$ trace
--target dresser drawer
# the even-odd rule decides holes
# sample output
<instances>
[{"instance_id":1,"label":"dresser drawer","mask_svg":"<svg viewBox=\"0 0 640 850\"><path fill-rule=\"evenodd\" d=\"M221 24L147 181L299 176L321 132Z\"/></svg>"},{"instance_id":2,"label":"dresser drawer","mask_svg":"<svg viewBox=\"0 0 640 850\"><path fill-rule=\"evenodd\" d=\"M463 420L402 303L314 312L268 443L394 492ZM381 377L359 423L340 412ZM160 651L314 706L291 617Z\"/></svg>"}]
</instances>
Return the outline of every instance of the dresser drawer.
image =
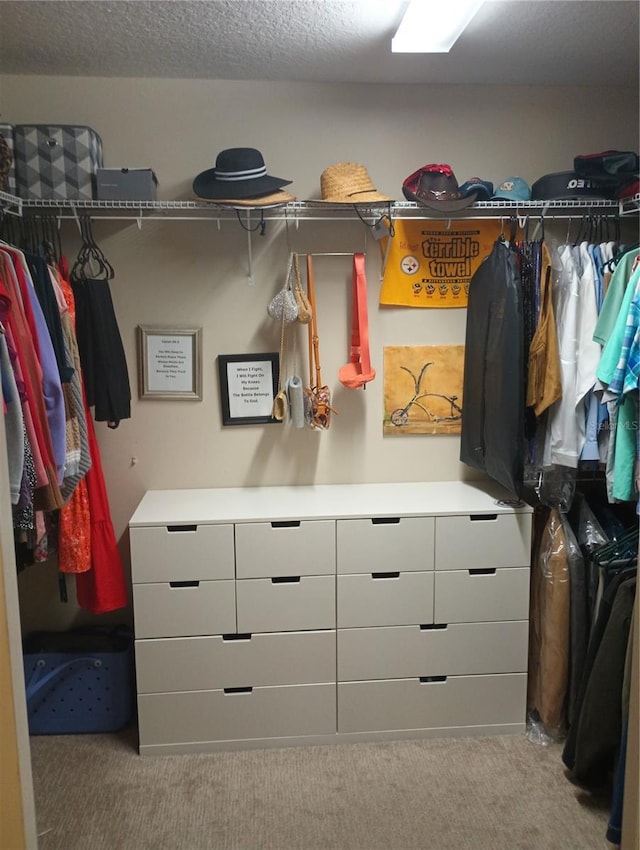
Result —
<instances>
[{"instance_id":1,"label":"dresser drawer","mask_svg":"<svg viewBox=\"0 0 640 850\"><path fill-rule=\"evenodd\" d=\"M130 528L132 582L136 583L184 580L234 579L234 545L233 524L221 525L185 525Z\"/></svg>"},{"instance_id":2,"label":"dresser drawer","mask_svg":"<svg viewBox=\"0 0 640 850\"><path fill-rule=\"evenodd\" d=\"M267 578L295 575L318 575L335 574L336 568L335 541L335 521L309 521L252 523L238 523L235 528L236 550L236 578Z\"/></svg>"},{"instance_id":3,"label":"dresser drawer","mask_svg":"<svg viewBox=\"0 0 640 850\"><path fill-rule=\"evenodd\" d=\"M337 575L337 620L339 628L392 625L419 624L433 623L433 584L434 576L433 572L395 572L358 575Z\"/></svg>"},{"instance_id":4,"label":"dresser drawer","mask_svg":"<svg viewBox=\"0 0 640 850\"><path fill-rule=\"evenodd\" d=\"M133 584L134 623L136 639L146 638L220 634L236 631L235 598L235 582L230 580L168 583Z\"/></svg>"},{"instance_id":5,"label":"dresser drawer","mask_svg":"<svg viewBox=\"0 0 640 850\"><path fill-rule=\"evenodd\" d=\"M492 572L479 572L458 570L449 572L435 572L435 594L434 621L438 623L453 623L519 620L529 619L529 592L530 572L529 568L496 569Z\"/></svg>"},{"instance_id":6,"label":"dresser drawer","mask_svg":"<svg viewBox=\"0 0 640 850\"><path fill-rule=\"evenodd\" d=\"M437 517L435 523L435 568L442 570L503 567L525 567L530 565L531 513L519 513L517 514L489 514Z\"/></svg>"},{"instance_id":7,"label":"dresser drawer","mask_svg":"<svg viewBox=\"0 0 640 850\"><path fill-rule=\"evenodd\" d=\"M444 728L525 723L527 674L504 674L500 675L450 677L442 681L421 682L418 678L381 681L342 683L338 684L338 732L342 733L410 729Z\"/></svg>"},{"instance_id":8,"label":"dresser drawer","mask_svg":"<svg viewBox=\"0 0 640 850\"><path fill-rule=\"evenodd\" d=\"M336 684L316 684L275 687L259 687L247 692L228 692L218 690L164 694L139 694L138 709L140 746L201 742L331 734L336 732Z\"/></svg>"},{"instance_id":9,"label":"dresser drawer","mask_svg":"<svg viewBox=\"0 0 640 850\"><path fill-rule=\"evenodd\" d=\"M335 629L336 622L335 609L335 576L301 576L295 581L277 579L245 579L236 581L237 611L237 632L270 632L325 629Z\"/></svg>"},{"instance_id":10,"label":"dresser drawer","mask_svg":"<svg viewBox=\"0 0 640 850\"><path fill-rule=\"evenodd\" d=\"M157 693L181 691L221 689L227 687L280 685L336 682L336 635L334 630L313 632L257 634L249 636L229 635L227 640L221 636L135 641L137 686L140 693Z\"/></svg>"},{"instance_id":11,"label":"dresser drawer","mask_svg":"<svg viewBox=\"0 0 640 850\"><path fill-rule=\"evenodd\" d=\"M348 681L429 676L526 672L528 656L528 624L525 620L516 622L455 624L442 627L424 629L416 625L339 630L337 652L339 681Z\"/></svg>"},{"instance_id":12,"label":"dresser drawer","mask_svg":"<svg viewBox=\"0 0 640 850\"><path fill-rule=\"evenodd\" d=\"M347 574L351 573L378 572L394 570L411 571L425 571L433 569L434 561L434 519L430 517L400 517L393 518L338 520L336 524L337 546L337 572Z\"/></svg>"}]
</instances>

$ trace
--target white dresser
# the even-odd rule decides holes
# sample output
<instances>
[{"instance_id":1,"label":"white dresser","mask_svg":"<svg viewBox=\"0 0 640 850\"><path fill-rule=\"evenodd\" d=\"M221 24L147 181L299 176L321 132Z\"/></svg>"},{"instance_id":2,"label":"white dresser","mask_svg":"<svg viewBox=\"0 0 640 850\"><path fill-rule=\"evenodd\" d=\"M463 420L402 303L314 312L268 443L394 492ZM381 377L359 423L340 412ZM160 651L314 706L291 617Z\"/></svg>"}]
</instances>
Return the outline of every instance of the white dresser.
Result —
<instances>
[{"instance_id":1,"label":"white dresser","mask_svg":"<svg viewBox=\"0 0 640 850\"><path fill-rule=\"evenodd\" d=\"M159 753L434 736L501 734L525 730L531 529L532 509L493 486L456 482L433 482L148 491L130 521L140 753Z\"/></svg>"}]
</instances>

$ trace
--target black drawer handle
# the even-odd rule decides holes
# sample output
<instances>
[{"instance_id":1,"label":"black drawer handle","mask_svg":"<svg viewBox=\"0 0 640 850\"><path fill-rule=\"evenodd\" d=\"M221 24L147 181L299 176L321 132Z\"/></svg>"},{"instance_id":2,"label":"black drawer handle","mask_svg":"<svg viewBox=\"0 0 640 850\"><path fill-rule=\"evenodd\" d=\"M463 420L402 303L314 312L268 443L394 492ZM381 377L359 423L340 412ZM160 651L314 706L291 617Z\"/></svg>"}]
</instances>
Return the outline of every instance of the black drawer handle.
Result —
<instances>
[{"instance_id":1,"label":"black drawer handle","mask_svg":"<svg viewBox=\"0 0 640 850\"><path fill-rule=\"evenodd\" d=\"M276 529L279 528L299 528L301 524L300 520L296 521L292 520L293 521L273 521L270 523L272 528Z\"/></svg>"},{"instance_id":2,"label":"black drawer handle","mask_svg":"<svg viewBox=\"0 0 640 850\"><path fill-rule=\"evenodd\" d=\"M390 524L399 524L400 520L400 517L392 517L388 518L382 517L377 518L372 518L371 523L375 525Z\"/></svg>"},{"instance_id":3,"label":"black drawer handle","mask_svg":"<svg viewBox=\"0 0 640 850\"><path fill-rule=\"evenodd\" d=\"M478 514L476 515L471 515L469 518L471 522L493 521L497 520L497 514Z\"/></svg>"},{"instance_id":4,"label":"black drawer handle","mask_svg":"<svg viewBox=\"0 0 640 850\"><path fill-rule=\"evenodd\" d=\"M420 630L445 630L448 628L448 624L422 624L419 626Z\"/></svg>"},{"instance_id":5,"label":"black drawer handle","mask_svg":"<svg viewBox=\"0 0 640 850\"><path fill-rule=\"evenodd\" d=\"M231 687L229 688L224 688L223 690L225 694L232 694L251 693L254 687Z\"/></svg>"},{"instance_id":6,"label":"black drawer handle","mask_svg":"<svg viewBox=\"0 0 640 850\"><path fill-rule=\"evenodd\" d=\"M448 676L427 676L423 677L419 677L420 683L427 683L446 682Z\"/></svg>"},{"instance_id":7,"label":"black drawer handle","mask_svg":"<svg viewBox=\"0 0 640 850\"><path fill-rule=\"evenodd\" d=\"M300 576L292 576L290 577L276 577L270 579L273 584L294 583L298 583L302 580Z\"/></svg>"},{"instance_id":8,"label":"black drawer handle","mask_svg":"<svg viewBox=\"0 0 640 850\"><path fill-rule=\"evenodd\" d=\"M195 523L191 525L170 525L166 527L169 533L182 532L196 532L198 527Z\"/></svg>"},{"instance_id":9,"label":"black drawer handle","mask_svg":"<svg viewBox=\"0 0 640 850\"><path fill-rule=\"evenodd\" d=\"M251 633L243 633L233 634L223 634L222 637L223 641L249 641L253 638Z\"/></svg>"},{"instance_id":10,"label":"black drawer handle","mask_svg":"<svg viewBox=\"0 0 640 850\"><path fill-rule=\"evenodd\" d=\"M473 576L480 575L492 575L496 574L496 568L477 568L475 569L469 569L468 571L469 575Z\"/></svg>"},{"instance_id":11,"label":"black drawer handle","mask_svg":"<svg viewBox=\"0 0 640 850\"><path fill-rule=\"evenodd\" d=\"M199 587L200 581L195 580L191 581L170 581L169 584L171 588L180 588L195 587Z\"/></svg>"},{"instance_id":12,"label":"black drawer handle","mask_svg":"<svg viewBox=\"0 0 640 850\"><path fill-rule=\"evenodd\" d=\"M373 579L382 579L399 578L400 572L396 571L397 572L377 572L371 574Z\"/></svg>"}]
</instances>

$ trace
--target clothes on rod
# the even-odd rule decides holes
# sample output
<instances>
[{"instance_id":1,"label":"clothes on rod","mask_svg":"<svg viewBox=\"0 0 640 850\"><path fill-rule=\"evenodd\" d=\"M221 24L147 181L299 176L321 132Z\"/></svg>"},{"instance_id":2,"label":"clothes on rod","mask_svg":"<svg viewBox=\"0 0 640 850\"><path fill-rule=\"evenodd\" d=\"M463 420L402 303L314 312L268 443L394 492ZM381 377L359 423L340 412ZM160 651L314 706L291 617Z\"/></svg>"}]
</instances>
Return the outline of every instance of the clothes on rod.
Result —
<instances>
[{"instance_id":1,"label":"clothes on rod","mask_svg":"<svg viewBox=\"0 0 640 850\"><path fill-rule=\"evenodd\" d=\"M131 412L130 406L131 394L125 354L107 279L88 279L72 282L77 311L76 324L78 344L84 377L88 405L94 408L96 421L106 421L110 428L117 428L121 420L130 418Z\"/></svg>"},{"instance_id":2,"label":"clothes on rod","mask_svg":"<svg viewBox=\"0 0 640 850\"><path fill-rule=\"evenodd\" d=\"M627 530L619 517L612 522L606 515L611 509L604 496L596 491L587 497L579 491L569 514L539 503L534 512L534 554L531 571L530 635L529 650L529 706L548 735L560 738L573 723L580 710L582 681L588 653L606 589L612 578L625 569L635 570L638 544L638 529Z\"/></svg>"},{"instance_id":3,"label":"clothes on rod","mask_svg":"<svg viewBox=\"0 0 640 850\"><path fill-rule=\"evenodd\" d=\"M0 249L0 319L5 329L6 339L15 369L16 382L21 390L24 422L34 462L35 482L33 501L42 509L56 509L63 505L56 459L60 457L59 412L59 402L62 398L61 384L50 367L51 363L41 353L41 345L33 313L33 305L29 298L24 299L19 284L14 263L15 257L2 245ZM56 439L56 453L52 435L52 424ZM42 347L46 348L46 336L42 341Z\"/></svg>"},{"instance_id":4,"label":"clothes on rod","mask_svg":"<svg viewBox=\"0 0 640 850\"><path fill-rule=\"evenodd\" d=\"M75 301L64 263L56 267L9 244L0 241L0 367L17 563L19 570L57 555L60 572L76 573L78 605L98 614L125 607L127 596L123 567L114 535L91 413L84 394L84 384L75 326Z\"/></svg>"},{"instance_id":5,"label":"clothes on rod","mask_svg":"<svg viewBox=\"0 0 640 850\"><path fill-rule=\"evenodd\" d=\"M71 271L70 279L76 304L76 330L88 407L94 408L95 421L106 421L109 428L117 428L121 420L131 417L130 407L131 395L126 358L108 283L115 275L113 268L93 238L90 219L84 216L81 220L81 229L83 240L78 256Z\"/></svg>"},{"instance_id":6,"label":"clothes on rod","mask_svg":"<svg viewBox=\"0 0 640 850\"><path fill-rule=\"evenodd\" d=\"M518 494L526 482L535 482L539 498L566 509L570 506L578 475L585 471L605 472L610 502L637 500L640 463L640 437L638 433L638 380L640 376L640 301L638 249L626 253L613 240L595 244L583 240L574 244L566 242L550 252L545 243L516 243L514 251L514 282L511 290L498 270L491 276L495 290L487 301L483 279L491 263L488 255L472 279L468 309L461 447L461 461L491 474L492 454L487 448L485 420L497 408L483 397L485 384L499 386L513 368L515 351L506 352L494 331L480 343L482 329L489 326L482 313L500 313L513 297L517 303L517 321L506 308L507 335L523 348L524 362L517 358L525 391L524 412L519 411L521 387L512 382L509 395L500 397L502 429L508 422L509 440L501 440L495 456L525 454L520 481L496 480ZM615 271L607 276L602 266L616 257ZM497 348L500 356L490 362L486 352Z\"/></svg>"},{"instance_id":7,"label":"clothes on rod","mask_svg":"<svg viewBox=\"0 0 640 850\"><path fill-rule=\"evenodd\" d=\"M570 727L561 758L576 780L593 785L603 784L613 772L621 743L623 718L628 710L628 684L625 680L630 629L636 589L636 567L615 573L605 591L590 644L575 719Z\"/></svg>"},{"instance_id":8,"label":"clothes on rod","mask_svg":"<svg viewBox=\"0 0 640 850\"><path fill-rule=\"evenodd\" d=\"M636 469L638 454L638 379L640 375L640 264L631 274L626 283L621 305L616 320L607 337L597 371L598 388L603 400L614 415L615 427L610 430L609 469L609 492L612 500L631 500L637 498L638 488Z\"/></svg>"}]
</instances>

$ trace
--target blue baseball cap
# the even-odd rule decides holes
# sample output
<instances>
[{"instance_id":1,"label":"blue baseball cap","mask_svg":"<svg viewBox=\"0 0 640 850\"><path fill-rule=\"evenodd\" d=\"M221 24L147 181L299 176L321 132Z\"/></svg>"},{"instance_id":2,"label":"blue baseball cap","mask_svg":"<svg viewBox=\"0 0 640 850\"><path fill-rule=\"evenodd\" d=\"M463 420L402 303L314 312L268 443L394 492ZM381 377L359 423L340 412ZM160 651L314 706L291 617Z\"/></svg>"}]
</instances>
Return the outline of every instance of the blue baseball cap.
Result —
<instances>
[{"instance_id":1,"label":"blue baseball cap","mask_svg":"<svg viewBox=\"0 0 640 850\"><path fill-rule=\"evenodd\" d=\"M472 194L476 196L475 200L480 201L487 201L491 199L494 189L493 183L481 179L477 177L472 177L460 186L459 190L462 197L467 197Z\"/></svg>"},{"instance_id":2,"label":"blue baseball cap","mask_svg":"<svg viewBox=\"0 0 640 850\"><path fill-rule=\"evenodd\" d=\"M493 195L493 199L500 199L510 201L529 201L531 198L531 189L527 183L522 178L515 176L507 178L497 189Z\"/></svg>"}]
</instances>

